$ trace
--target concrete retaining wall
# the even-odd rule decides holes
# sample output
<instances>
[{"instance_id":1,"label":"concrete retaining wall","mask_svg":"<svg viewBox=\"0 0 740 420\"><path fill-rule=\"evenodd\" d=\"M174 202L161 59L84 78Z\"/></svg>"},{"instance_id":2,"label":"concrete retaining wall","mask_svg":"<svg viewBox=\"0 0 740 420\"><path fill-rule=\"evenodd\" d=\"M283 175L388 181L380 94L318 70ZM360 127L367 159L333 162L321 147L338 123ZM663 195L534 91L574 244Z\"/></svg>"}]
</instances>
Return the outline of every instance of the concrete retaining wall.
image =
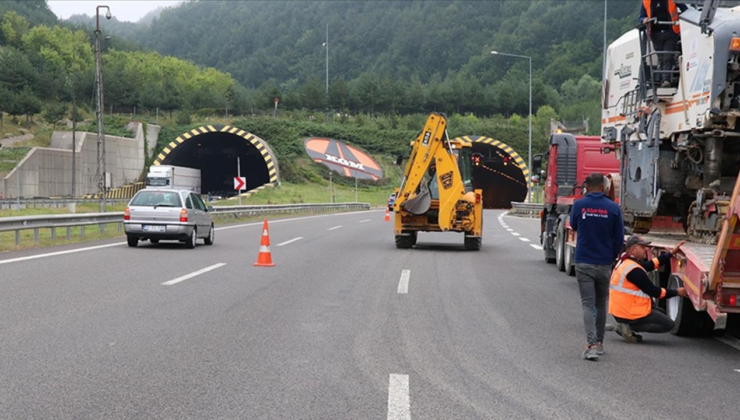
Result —
<instances>
[{"instance_id":1,"label":"concrete retaining wall","mask_svg":"<svg viewBox=\"0 0 740 420\"><path fill-rule=\"evenodd\" d=\"M50 148L33 148L12 172L0 181L0 192L4 198L27 197L48 197L67 196L71 195L72 169L72 132L53 132ZM156 143L160 127L148 124L146 139L142 123L132 122L128 126L135 134L135 139L112 136L106 136L106 171L111 174L111 187L114 188L137 181L143 171L146 160L145 151L150 157ZM97 169L97 135L93 133L76 132L76 195L81 196L98 192L96 175Z\"/></svg>"}]
</instances>

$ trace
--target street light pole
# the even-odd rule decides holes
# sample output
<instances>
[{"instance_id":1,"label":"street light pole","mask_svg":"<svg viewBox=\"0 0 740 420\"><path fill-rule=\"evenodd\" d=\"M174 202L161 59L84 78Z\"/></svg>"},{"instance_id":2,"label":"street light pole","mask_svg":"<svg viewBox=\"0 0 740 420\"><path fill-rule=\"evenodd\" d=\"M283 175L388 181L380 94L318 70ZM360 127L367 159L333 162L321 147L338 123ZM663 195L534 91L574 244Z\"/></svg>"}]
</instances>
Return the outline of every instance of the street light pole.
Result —
<instances>
[{"instance_id":1,"label":"street light pole","mask_svg":"<svg viewBox=\"0 0 740 420\"><path fill-rule=\"evenodd\" d=\"M528 195L530 203L531 201L531 194L532 184L531 180L532 176L532 115L532 60L530 56L504 53L496 51L491 51L491 54L496 55L509 56L519 58L524 58L528 60L529 68L529 109L528 132L528 169L530 173L528 185Z\"/></svg>"},{"instance_id":2,"label":"street light pole","mask_svg":"<svg viewBox=\"0 0 740 420\"><path fill-rule=\"evenodd\" d=\"M329 50L328 26L328 22L327 21L326 28L326 40L325 44L326 48L326 91L327 101L328 99L329 76L329 58L328 54Z\"/></svg>"},{"instance_id":3,"label":"street light pole","mask_svg":"<svg viewBox=\"0 0 740 420\"><path fill-rule=\"evenodd\" d=\"M99 12L102 7L107 10L105 17L110 20L111 16L110 7L102 5L96 7L95 51L96 71L96 91L97 89L96 111L98 131L97 136L97 142L98 164L97 173L98 189L101 195L100 211L106 212L106 168L104 127L103 116L104 109L103 90L102 57L101 46L101 33L99 23Z\"/></svg>"}]
</instances>

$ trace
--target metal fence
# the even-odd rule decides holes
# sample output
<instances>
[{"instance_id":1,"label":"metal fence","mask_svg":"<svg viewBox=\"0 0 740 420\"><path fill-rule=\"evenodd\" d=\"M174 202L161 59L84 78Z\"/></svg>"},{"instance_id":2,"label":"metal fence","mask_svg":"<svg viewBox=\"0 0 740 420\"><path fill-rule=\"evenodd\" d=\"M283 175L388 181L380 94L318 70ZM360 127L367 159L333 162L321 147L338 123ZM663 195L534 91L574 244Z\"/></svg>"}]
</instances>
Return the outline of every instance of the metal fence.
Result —
<instances>
[{"instance_id":1,"label":"metal fence","mask_svg":"<svg viewBox=\"0 0 740 420\"><path fill-rule=\"evenodd\" d=\"M542 204L536 203L522 203L512 202L512 207L508 214L520 215L532 217L537 217L539 214L539 212L542 208Z\"/></svg>"},{"instance_id":2,"label":"metal fence","mask_svg":"<svg viewBox=\"0 0 740 420\"><path fill-rule=\"evenodd\" d=\"M23 199L19 200L13 199L4 199L0 201L0 210L14 210L36 208L67 208L71 204L98 204L101 200L79 199ZM105 201L109 204L127 203L131 199L108 199Z\"/></svg>"},{"instance_id":3,"label":"metal fence","mask_svg":"<svg viewBox=\"0 0 740 420\"><path fill-rule=\"evenodd\" d=\"M56 240L58 229L66 229L66 239L70 240L73 234L73 228L79 227L79 236L85 238L86 227L97 225L100 233L104 232L107 225L116 224L118 232L123 232L123 212L110 212L108 213L66 214L54 215L22 216L0 218L0 232L6 232L11 231L15 233L15 243L17 247L21 242L21 232L25 230L33 230L34 243L39 243L39 231L46 229L50 230L52 240ZM301 204L279 205L223 206L214 207L212 214L216 222L223 219L232 220L244 217L291 213L315 213L370 210L369 203L342 203L340 204Z\"/></svg>"}]
</instances>

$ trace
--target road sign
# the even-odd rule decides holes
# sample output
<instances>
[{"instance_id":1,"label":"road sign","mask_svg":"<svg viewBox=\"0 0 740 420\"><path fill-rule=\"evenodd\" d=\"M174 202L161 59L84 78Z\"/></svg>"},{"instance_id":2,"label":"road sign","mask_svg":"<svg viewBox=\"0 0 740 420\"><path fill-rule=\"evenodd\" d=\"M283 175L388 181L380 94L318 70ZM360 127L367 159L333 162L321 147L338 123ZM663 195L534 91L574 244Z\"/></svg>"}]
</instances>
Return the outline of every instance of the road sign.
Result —
<instances>
[{"instance_id":1,"label":"road sign","mask_svg":"<svg viewBox=\"0 0 740 420\"><path fill-rule=\"evenodd\" d=\"M238 191L245 190L246 188L246 177L234 177L234 189Z\"/></svg>"}]
</instances>

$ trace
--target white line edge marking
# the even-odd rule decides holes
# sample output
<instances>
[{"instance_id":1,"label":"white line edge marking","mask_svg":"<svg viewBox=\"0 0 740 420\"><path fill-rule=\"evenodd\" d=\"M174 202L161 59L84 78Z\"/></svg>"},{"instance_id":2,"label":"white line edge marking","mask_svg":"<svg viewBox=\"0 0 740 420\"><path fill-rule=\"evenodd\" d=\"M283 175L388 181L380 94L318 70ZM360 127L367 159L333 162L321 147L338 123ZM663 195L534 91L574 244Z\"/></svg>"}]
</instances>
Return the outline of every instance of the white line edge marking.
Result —
<instances>
[{"instance_id":1,"label":"white line edge marking","mask_svg":"<svg viewBox=\"0 0 740 420\"><path fill-rule=\"evenodd\" d=\"M408 293L408 287L410 276L410 270L406 269L404 269L403 271L402 269L400 280L399 279L398 292L400 294L404 294Z\"/></svg>"},{"instance_id":2,"label":"white line edge marking","mask_svg":"<svg viewBox=\"0 0 740 420\"><path fill-rule=\"evenodd\" d=\"M339 226L335 226L327 229L329 231L335 230L344 227L341 225L337 225Z\"/></svg>"},{"instance_id":3,"label":"white line edge marking","mask_svg":"<svg viewBox=\"0 0 740 420\"><path fill-rule=\"evenodd\" d=\"M162 285L166 286L173 285L205 273L221 267L226 265L226 263L219 263L209 267L199 270L178 278L162 283Z\"/></svg>"},{"instance_id":4,"label":"white line edge marking","mask_svg":"<svg viewBox=\"0 0 740 420\"><path fill-rule=\"evenodd\" d=\"M5 264L55 256L100 249L116 246L120 246L126 244L125 242L119 242L121 243L110 244L76 249L35 255L4 260L0 260L0 265ZM327 217L333 217L359 214L369 212L366 210L362 211L333 213L328 214L302 217L281 219L277 219L270 222L271 224L309 219ZM254 222L252 223L242 224L229 226L219 227L215 229L217 231L256 226L263 226L263 222Z\"/></svg>"},{"instance_id":5,"label":"white line edge marking","mask_svg":"<svg viewBox=\"0 0 740 420\"><path fill-rule=\"evenodd\" d=\"M408 375L394 374L390 374L389 383L388 409L387 420L410 420L409 377Z\"/></svg>"},{"instance_id":6,"label":"white line edge marking","mask_svg":"<svg viewBox=\"0 0 740 420\"><path fill-rule=\"evenodd\" d=\"M276 245L278 247L286 245L300 240L304 238L302 237L297 237L292 239L281 243Z\"/></svg>"},{"instance_id":7,"label":"white line edge marking","mask_svg":"<svg viewBox=\"0 0 740 420\"><path fill-rule=\"evenodd\" d=\"M531 241L527 238L521 237L518 238L524 242L529 242Z\"/></svg>"},{"instance_id":8,"label":"white line edge marking","mask_svg":"<svg viewBox=\"0 0 740 420\"><path fill-rule=\"evenodd\" d=\"M738 350L740 350L740 342L737 338L731 337L715 337L717 340L725 344Z\"/></svg>"},{"instance_id":9,"label":"white line edge marking","mask_svg":"<svg viewBox=\"0 0 740 420\"><path fill-rule=\"evenodd\" d=\"M541 245L531 244L529 245L535 249L539 250L543 250L543 247Z\"/></svg>"},{"instance_id":10,"label":"white line edge marking","mask_svg":"<svg viewBox=\"0 0 740 420\"><path fill-rule=\"evenodd\" d=\"M4 260L0 261L0 265L9 263L18 262L48 257L69 254L79 252L88 251L107 248L110 247L124 245L124 243L117 243L113 244L109 244L97 246L76 249L35 255Z\"/></svg>"}]
</instances>

